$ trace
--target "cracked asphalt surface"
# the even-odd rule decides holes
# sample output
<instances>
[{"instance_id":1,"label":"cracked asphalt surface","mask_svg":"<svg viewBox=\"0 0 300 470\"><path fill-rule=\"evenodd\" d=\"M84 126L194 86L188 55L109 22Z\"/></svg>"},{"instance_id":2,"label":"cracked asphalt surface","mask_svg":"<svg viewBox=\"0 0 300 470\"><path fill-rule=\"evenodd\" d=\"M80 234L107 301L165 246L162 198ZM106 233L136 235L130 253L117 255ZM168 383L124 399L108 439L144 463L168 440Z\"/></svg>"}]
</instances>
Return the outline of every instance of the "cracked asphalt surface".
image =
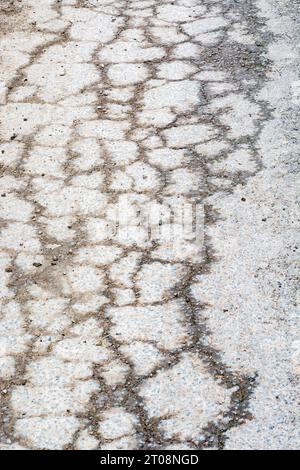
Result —
<instances>
[{"instance_id":1,"label":"cracked asphalt surface","mask_svg":"<svg viewBox=\"0 0 300 470\"><path fill-rule=\"evenodd\" d=\"M299 70L299 1L167 0L2 0L0 6L0 194L0 300L0 449L231 449L298 449L297 415L299 359L298 313L299 211L297 207L300 91ZM177 216L170 219L169 208L197 208L192 217L202 236L183 240ZM142 217L151 213L155 218L151 234Z\"/></svg>"}]
</instances>

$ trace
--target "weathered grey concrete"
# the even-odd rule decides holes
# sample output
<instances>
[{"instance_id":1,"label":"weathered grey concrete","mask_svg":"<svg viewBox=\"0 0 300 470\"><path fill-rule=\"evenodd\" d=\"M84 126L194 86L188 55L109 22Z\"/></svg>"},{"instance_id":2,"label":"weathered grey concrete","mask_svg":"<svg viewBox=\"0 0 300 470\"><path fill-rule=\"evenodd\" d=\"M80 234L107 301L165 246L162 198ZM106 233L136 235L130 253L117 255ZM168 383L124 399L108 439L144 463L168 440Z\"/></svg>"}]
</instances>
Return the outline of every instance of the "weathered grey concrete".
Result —
<instances>
[{"instance_id":1,"label":"weathered grey concrete","mask_svg":"<svg viewBox=\"0 0 300 470\"><path fill-rule=\"evenodd\" d=\"M0 164L1 270L0 357L1 449L298 449L297 414L299 359L298 311L299 211L297 207L300 109L299 49L299 6L297 1L166 0L2 0L0 7ZM167 207L199 208L199 236L194 242L182 238L178 219L169 224ZM156 218L155 233L134 222L150 212ZM117 216L118 231L107 229Z\"/></svg>"}]
</instances>

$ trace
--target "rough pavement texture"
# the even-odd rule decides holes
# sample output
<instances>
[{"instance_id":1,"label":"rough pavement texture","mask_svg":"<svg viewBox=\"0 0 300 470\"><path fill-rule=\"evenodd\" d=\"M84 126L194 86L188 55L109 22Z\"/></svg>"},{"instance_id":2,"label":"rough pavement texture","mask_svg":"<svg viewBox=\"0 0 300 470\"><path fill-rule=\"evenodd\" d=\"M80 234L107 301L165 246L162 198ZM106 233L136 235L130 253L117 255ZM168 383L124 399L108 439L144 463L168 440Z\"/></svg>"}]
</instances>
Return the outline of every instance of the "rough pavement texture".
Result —
<instances>
[{"instance_id":1,"label":"rough pavement texture","mask_svg":"<svg viewBox=\"0 0 300 470\"><path fill-rule=\"evenodd\" d=\"M1 277L0 351L1 449L296 449L299 445L296 429L297 373L299 342L297 335L297 275L299 215L296 204L300 85L297 69L299 56L299 1L165 0L2 0L0 6L0 49ZM105 229L115 204L121 203L123 223L129 225L132 214L155 202L159 206L177 200L189 202L195 200L205 208L204 246L186 245L172 251L167 242L154 243L141 228L133 227L129 237L109 237Z\"/></svg>"}]
</instances>

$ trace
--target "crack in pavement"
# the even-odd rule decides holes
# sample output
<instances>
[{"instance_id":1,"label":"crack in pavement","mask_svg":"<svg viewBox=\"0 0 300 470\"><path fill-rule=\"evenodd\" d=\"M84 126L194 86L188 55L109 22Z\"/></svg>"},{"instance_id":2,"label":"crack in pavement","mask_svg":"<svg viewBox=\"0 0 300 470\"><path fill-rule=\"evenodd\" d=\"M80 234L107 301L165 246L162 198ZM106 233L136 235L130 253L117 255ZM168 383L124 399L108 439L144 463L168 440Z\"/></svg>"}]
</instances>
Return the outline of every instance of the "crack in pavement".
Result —
<instances>
[{"instance_id":1,"label":"crack in pavement","mask_svg":"<svg viewBox=\"0 0 300 470\"><path fill-rule=\"evenodd\" d=\"M0 206L1 292L1 439L2 448L59 449L224 449L229 433L254 419L250 406L260 372L227 361L225 352L215 343L212 322L206 319L211 306L200 286L218 264L221 256L210 231L223 221L216 199L226 201L264 169L259 140L274 111L270 102L259 95L268 81L273 66L267 52L273 36L254 2L181 0L173 1L143 0L42 0L38 5L32 0L4 4L5 15L18 4L0 40L5 68L0 77L0 159L2 177ZM201 243L181 238L178 219L183 207L189 208L193 227L201 222ZM149 215L154 215L155 227L143 224Z\"/></svg>"}]
</instances>

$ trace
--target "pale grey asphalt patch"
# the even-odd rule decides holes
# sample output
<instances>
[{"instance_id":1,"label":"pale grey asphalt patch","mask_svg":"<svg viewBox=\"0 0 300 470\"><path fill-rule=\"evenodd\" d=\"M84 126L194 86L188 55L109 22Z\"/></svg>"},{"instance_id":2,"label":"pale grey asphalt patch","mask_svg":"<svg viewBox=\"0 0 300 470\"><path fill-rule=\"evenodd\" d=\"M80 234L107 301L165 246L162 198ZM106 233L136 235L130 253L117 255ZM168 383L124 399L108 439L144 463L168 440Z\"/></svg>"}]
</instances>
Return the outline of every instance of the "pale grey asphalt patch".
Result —
<instances>
[{"instance_id":1,"label":"pale grey asphalt patch","mask_svg":"<svg viewBox=\"0 0 300 470\"><path fill-rule=\"evenodd\" d=\"M1 289L0 349L1 399L1 449L43 449L279 449L297 448L296 411L299 340L297 336L297 254L296 159L299 113L296 26L300 17L292 1L280 7L270 0L248 2L181 0L174 1L76 0L23 2L4 2L0 14L3 25L0 44L4 52L0 74L0 161L2 168L0 209ZM183 206L189 216L197 207L205 217L195 241L182 238L180 211Z\"/></svg>"}]
</instances>

